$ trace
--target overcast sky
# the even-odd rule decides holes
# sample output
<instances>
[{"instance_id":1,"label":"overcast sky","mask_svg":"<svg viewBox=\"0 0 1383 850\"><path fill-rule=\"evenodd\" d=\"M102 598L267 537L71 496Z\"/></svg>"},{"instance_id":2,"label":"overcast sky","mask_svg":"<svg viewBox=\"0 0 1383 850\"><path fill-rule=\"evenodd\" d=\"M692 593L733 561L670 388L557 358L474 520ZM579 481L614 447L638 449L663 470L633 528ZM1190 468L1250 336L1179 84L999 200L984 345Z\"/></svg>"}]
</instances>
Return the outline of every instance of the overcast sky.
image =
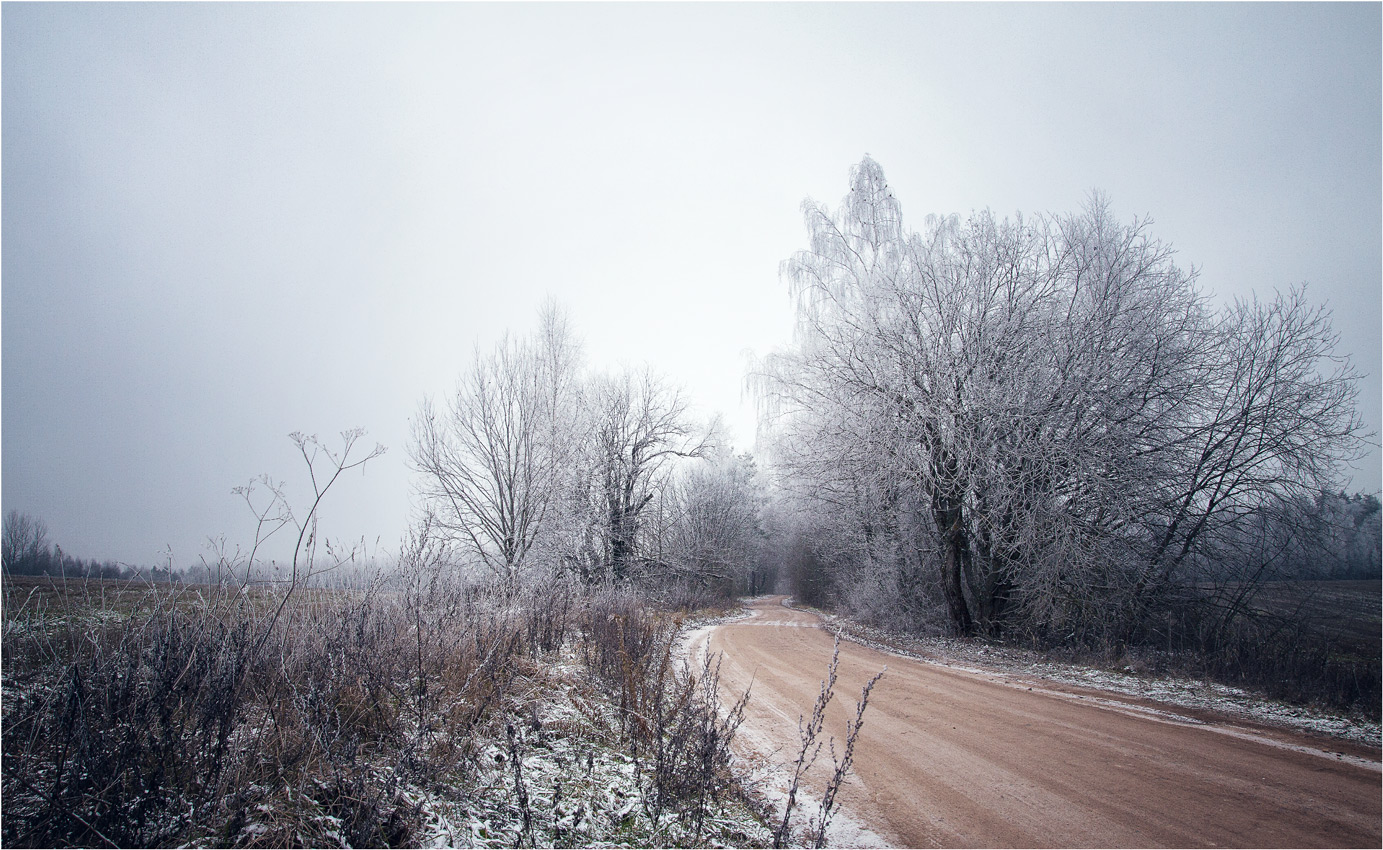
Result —
<instances>
[{"instance_id":1,"label":"overcast sky","mask_svg":"<svg viewBox=\"0 0 1383 850\"><path fill-rule=\"evenodd\" d=\"M789 337L792 310L777 264L806 243L799 205L808 197L835 205L848 189L848 170L867 153L880 163L915 226L929 213L1074 211L1093 188L1107 192L1120 218L1149 215L1210 292L1224 299L1310 282L1309 295L1332 305L1344 352L1366 373L1361 412L1379 430L1381 211L1380 5L531 4L3 5L3 16L3 506L44 518L53 539L74 555L156 564L167 545L179 566L196 560L211 535L249 543L254 522L230 489L268 472L300 500L309 490L286 434L363 427L390 451L344 482L325 510L326 532L394 549L409 518L408 423L423 395L444 392L474 352L508 329L526 333L546 295L568 307L594 369L649 363L685 385L704 415L722 411L740 448L753 446L753 407L742 391L746 352L763 354ZM1354 475L1355 489L1379 490L1377 452Z\"/></svg>"}]
</instances>

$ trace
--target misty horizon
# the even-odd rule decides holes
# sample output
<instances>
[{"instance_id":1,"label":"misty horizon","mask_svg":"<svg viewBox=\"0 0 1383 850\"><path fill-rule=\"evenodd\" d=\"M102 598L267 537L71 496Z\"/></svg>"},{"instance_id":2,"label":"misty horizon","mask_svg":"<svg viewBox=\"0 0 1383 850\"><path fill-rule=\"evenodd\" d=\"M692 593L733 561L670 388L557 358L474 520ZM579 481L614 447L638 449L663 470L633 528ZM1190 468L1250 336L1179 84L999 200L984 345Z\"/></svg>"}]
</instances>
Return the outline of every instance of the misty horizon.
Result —
<instances>
[{"instance_id":1,"label":"misty horizon","mask_svg":"<svg viewBox=\"0 0 1383 850\"><path fill-rule=\"evenodd\" d=\"M1219 304L1306 286L1309 300L1329 307L1342 354L1362 373L1358 410L1375 444L1340 486L1379 492L1381 177L1379 8L1375 5L517 5L6 4L3 9L3 508L37 517L70 555L144 565L195 565L213 538L248 545L255 520L232 490L268 474L298 500L311 492L288 433L334 435L358 426L389 451L346 481L323 511L323 534L392 553L417 511L408 431L423 398L445 396L474 358L508 333L526 335L547 298L566 307L593 373L648 366L684 388L698 423L718 417L727 443L753 452L757 421L746 369L792 342L794 309L778 266L807 244L803 199L836 204L862 155L881 162L912 221L991 208L998 216L1077 212L1095 190L1107 196L1119 222L1142 218Z\"/></svg>"}]
</instances>

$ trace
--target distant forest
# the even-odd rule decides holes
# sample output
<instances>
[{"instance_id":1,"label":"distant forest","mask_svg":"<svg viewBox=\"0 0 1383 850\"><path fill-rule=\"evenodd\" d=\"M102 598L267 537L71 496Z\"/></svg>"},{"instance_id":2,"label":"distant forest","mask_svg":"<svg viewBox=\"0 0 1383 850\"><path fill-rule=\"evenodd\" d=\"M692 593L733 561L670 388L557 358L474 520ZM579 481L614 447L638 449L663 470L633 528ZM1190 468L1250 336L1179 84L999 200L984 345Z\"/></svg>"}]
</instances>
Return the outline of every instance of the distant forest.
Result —
<instances>
[{"instance_id":1,"label":"distant forest","mask_svg":"<svg viewBox=\"0 0 1383 850\"><path fill-rule=\"evenodd\" d=\"M1279 568L1269 580L1362 580L1383 578L1383 505L1375 494L1320 492L1312 502L1297 505L1296 515L1313 533L1295 533L1279 558ZM51 540L44 521L13 509L5 514L3 537L3 571L5 575L126 580L134 579L161 582L214 582L214 571L202 564L184 567L135 565L73 556ZM766 558L758 571L760 583L776 577L780 566L800 570L810 566L796 562L788 551L779 558ZM1261 523L1266 529L1274 521L1266 516Z\"/></svg>"},{"instance_id":2,"label":"distant forest","mask_svg":"<svg viewBox=\"0 0 1383 850\"><path fill-rule=\"evenodd\" d=\"M156 581L180 581L186 578L183 571L168 566L152 567L122 564L111 560L84 559L67 554L61 546L50 540L47 526L42 520L11 509L5 515L3 529L3 570L5 575L108 579L140 579Z\"/></svg>"}]
</instances>

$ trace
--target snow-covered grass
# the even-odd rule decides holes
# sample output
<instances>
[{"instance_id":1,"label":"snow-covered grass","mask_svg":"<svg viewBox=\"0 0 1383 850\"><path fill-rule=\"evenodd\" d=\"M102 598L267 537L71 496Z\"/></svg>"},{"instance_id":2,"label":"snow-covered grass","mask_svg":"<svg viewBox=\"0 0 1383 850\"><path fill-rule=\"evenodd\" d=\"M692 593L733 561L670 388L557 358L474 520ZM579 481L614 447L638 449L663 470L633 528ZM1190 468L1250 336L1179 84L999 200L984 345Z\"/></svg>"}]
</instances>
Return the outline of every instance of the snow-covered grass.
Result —
<instances>
[{"instance_id":1,"label":"snow-covered grass","mask_svg":"<svg viewBox=\"0 0 1383 850\"><path fill-rule=\"evenodd\" d=\"M404 791L418 803L421 820L418 845L428 847L582 846L587 847L707 846L764 846L770 836L748 805L731 792L706 819L699 834L671 810L654 814L648 767L634 758L614 730L619 729L618 709L600 690L584 682L573 664L560 671L566 683L548 690L533 716L515 725L513 740L492 740L481 750L477 772L459 793L419 789ZM518 752L520 769L514 770L513 753ZM527 799L527 830L522 799Z\"/></svg>"},{"instance_id":2,"label":"snow-covered grass","mask_svg":"<svg viewBox=\"0 0 1383 850\"><path fill-rule=\"evenodd\" d=\"M113 616L109 606L65 611L60 626L44 611L6 606L4 629L4 843L13 846L184 844L190 846L764 846L771 837L725 764L726 727L701 709L703 669L672 666L660 643L640 637L676 634L673 615L656 612L627 595L582 596L578 590L503 598L460 587L422 597L383 591L291 603L282 620L244 619L235 607L184 606L171 597L149 608ZM718 744L697 750L707 733Z\"/></svg>"}]
</instances>

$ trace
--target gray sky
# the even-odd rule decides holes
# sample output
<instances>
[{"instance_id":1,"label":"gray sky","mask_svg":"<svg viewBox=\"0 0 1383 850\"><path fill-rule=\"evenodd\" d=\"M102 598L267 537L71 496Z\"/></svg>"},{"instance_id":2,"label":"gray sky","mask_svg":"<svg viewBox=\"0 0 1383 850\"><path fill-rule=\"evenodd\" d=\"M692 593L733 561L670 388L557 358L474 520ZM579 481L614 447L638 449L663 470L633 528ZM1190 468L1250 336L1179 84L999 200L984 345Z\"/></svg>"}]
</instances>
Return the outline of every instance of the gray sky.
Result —
<instances>
[{"instance_id":1,"label":"gray sky","mask_svg":"<svg viewBox=\"0 0 1383 850\"><path fill-rule=\"evenodd\" d=\"M915 225L928 213L1074 211L1093 188L1107 192L1120 218L1147 215L1211 292L1226 298L1310 281L1309 294L1332 305L1344 352L1367 374L1361 401L1370 429L1379 431L1383 230L1379 5L473 4L3 4L3 505L44 518L55 540L75 555L154 564L169 545L179 566L195 560L209 535L249 543L254 522L229 489L268 472L301 501L308 486L286 434L363 427L390 452L347 480L325 509L325 532L394 548L409 518L408 421L424 394L445 392L473 353L508 329L526 333L547 294L568 306L594 368L649 362L685 385L706 414L722 411L741 448L753 444L752 406L741 390L746 352L762 354L788 338L792 311L777 263L806 244L799 204L808 196L834 205L847 191L848 170L867 152L881 164ZM1355 474L1356 489L1379 490L1377 452Z\"/></svg>"}]
</instances>

